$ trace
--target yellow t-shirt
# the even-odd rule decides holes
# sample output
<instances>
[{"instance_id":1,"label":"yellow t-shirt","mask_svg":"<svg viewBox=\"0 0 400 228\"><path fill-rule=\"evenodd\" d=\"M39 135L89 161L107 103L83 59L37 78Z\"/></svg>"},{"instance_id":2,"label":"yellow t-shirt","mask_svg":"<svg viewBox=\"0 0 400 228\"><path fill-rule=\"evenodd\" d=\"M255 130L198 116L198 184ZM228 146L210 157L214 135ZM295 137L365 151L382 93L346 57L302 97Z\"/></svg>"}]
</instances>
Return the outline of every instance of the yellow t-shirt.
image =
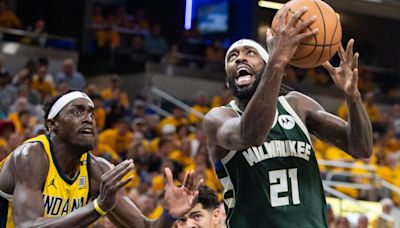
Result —
<instances>
[{"instance_id":1,"label":"yellow t-shirt","mask_svg":"<svg viewBox=\"0 0 400 228\"><path fill-rule=\"evenodd\" d=\"M119 135L118 133L118 129L108 129L99 134L99 143L105 144L108 145L115 150L119 154L127 150L129 145L132 143L133 136L132 132L128 132L123 135Z\"/></svg>"},{"instance_id":2,"label":"yellow t-shirt","mask_svg":"<svg viewBox=\"0 0 400 228\"><path fill-rule=\"evenodd\" d=\"M95 111L95 118L97 129L101 129L100 130L104 129L105 125L106 116L106 112L104 108L100 107L101 108L96 108Z\"/></svg>"},{"instance_id":3,"label":"yellow t-shirt","mask_svg":"<svg viewBox=\"0 0 400 228\"><path fill-rule=\"evenodd\" d=\"M365 102L364 104L365 108L370 118L371 122L376 123L374 122L378 122L381 120L381 116L379 108L375 105L367 105ZM338 109L337 113L339 117L347 121L348 117L348 110L347 103L345 102L343 102Z\"/></svg>"},{"instance_id":4,"label":"yellow t-shirt","mask_svg":"<svg viewBox=\"0 0 400 228\"><path fill-rule=\"evenodd\" d=\"M192 109L201 113L206 114L210 109L207 107L206 106L195 105L191 107L193 108ZM197 123L201 121L201 119L195 115L191 113L189 113L188 118L191 124L192 123Z\"/></svg>"},{"instance_id":5,"label":"yellow t-shirt","mask_svg":"<svg viewBox=\"0 0 400 228\"><path fill-rule=\"evenodd\" d=\"M125 91L121 91L120 97L119 100L120 104L127 108L129 107L129 104L128 95ZM101 92L101 96L102 96L104 100L109 100L113 98L113 93L112 88L106 88Z\"/></svg>"},{"instance_id":6,"label":"yellow t-shirt","mask_svg":"<svg viewBox=\"0 0 400 228\"><path fill-rule=\"evenodd\" d=\"M52 96L57 95L53 86L50 82L45 80L41 81L40 82L38 78L34 79L33 79L31 88L35 90L41 95L41 99L43 100L48 96Z\"/></svg>"},{"instance_id":7,"label":"yellow t-shirt","mask_svg":"<svg viewBox=\"0 0 400 228\"><path fill-rule=\"evenodd\" d=\"M16 130L15 132L21 135L25 134L25 129L23 128L19 118L18 113L14 112L16 113L13 113L9 114L8 119L13 122L14 125ZM36 118L31 116L29 121L30 126L35 126L37 122Z\"/></svg>"},{"instance_id":8,"label":"yellow t-shirt","mask_svg":"<svg viewBox=\"0 0 400 228\"><path fill-rule=\"evenodd\" d=\"M160 129L162 129L165 125L170 124L176 127L182 124L188 123L188 120L184 118L178 119L177 119L172 116L167 116L169 117L166 117L160 121Z\"/></svg>"}]
</instances>

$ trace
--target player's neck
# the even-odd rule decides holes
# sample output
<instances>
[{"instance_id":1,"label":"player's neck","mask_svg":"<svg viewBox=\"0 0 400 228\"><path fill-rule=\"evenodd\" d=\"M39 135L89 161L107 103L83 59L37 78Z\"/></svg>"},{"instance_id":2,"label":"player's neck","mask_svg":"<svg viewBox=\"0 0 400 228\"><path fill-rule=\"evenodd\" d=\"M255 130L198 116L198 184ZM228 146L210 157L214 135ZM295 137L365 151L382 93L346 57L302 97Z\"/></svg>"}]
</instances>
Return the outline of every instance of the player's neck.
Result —
<instances>
[{"instance_id":1,"label":"player's neck","mask_svg":"<svg viewBox=\"0 0 400 228\"><path fill-rule=\"evenodd\" d=\"M249 100L242 99L240 100L237 98L235 98L235 102L236 104L243 113L246 107L249 102Z\"/></svg>"},{"instance_id":2,"label":"player's neck","mask_svg":"<svg viewBox=\"0 0 400 228\"><path fill-rule=\"evenodd\" d=\"M51 137L53 154L57 160L58 164L59 164L62 171L66 176L72 179L76 175L77 169L79 166L80 160L83 153L81 148L77 148L77 147L66 143L56 136L52 135Z\"/></svg>"}]
</instances>

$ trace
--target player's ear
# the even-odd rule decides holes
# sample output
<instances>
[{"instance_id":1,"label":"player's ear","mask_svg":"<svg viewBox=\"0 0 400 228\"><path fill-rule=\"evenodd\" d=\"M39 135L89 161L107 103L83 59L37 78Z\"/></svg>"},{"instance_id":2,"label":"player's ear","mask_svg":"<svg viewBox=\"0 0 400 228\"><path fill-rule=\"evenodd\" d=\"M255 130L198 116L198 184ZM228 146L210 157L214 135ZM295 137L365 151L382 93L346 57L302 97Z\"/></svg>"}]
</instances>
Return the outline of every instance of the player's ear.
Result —
<instances>
[{"instance_id":1,"label":"player's ear","mask_svg":"<svg viewBox=\"0 0 400 228\"><path fill-rule=\"evenodd\" d=\"M226 76L225 83L226 87L229 88L230 88L228 78Z\"/></svg>"},{"instance_id":2,"label":"player's ear","mask_svg":"<svg viewBox=\"0 0 400 228\"><path fill-rule=\"evenodd\" d=\"M212 213L213 218L215 218L215 219L219 217L220 211L220 210L221 209L217 208L213 210Z\"/></svg>"},{"instance_id":3,"label":"player's ear","mask_svg":"<svg viewBox=\"0 0 400 228\"><path fill-rule=\"evenodd\" d=\"M47 119L45 122L46 125L50 133L51 132L57 132L58 130L58 126L57 122L53 119Z\"/></svg>"}]
</instances>

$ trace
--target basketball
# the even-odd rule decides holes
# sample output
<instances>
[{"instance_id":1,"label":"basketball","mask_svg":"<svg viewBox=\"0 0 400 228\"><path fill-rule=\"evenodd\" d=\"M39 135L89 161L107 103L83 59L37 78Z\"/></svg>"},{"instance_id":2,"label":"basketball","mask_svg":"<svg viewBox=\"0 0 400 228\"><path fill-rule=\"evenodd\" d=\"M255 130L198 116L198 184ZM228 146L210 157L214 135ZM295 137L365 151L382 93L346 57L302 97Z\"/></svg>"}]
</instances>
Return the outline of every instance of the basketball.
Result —
<instances>
[{"instance_id":1,"label":"basketball","mask_svg":"<svg viewBox=\"0 0 400 228\"><path fill-rule=\"evenodd\" d=\"M319 66L331 58L338 50L340 46L342 35L342 30L339 18L335 11L325 2L318 0L291 0L284 5L289 7L288 15L286 17L286 23L295 12L305 6L307 6L308 10L300 19L300 21L308 20L314 15L317 17L314 23L307 27L307 30L311 31L316 28L320 31L312 37L307 38L301 41L295 54L290 63L292 65L301 68L311 68ZM272 22L272 34L275 34L279 16L282 11L282 7L276 14Z\"/></svg>"}]
</instances>

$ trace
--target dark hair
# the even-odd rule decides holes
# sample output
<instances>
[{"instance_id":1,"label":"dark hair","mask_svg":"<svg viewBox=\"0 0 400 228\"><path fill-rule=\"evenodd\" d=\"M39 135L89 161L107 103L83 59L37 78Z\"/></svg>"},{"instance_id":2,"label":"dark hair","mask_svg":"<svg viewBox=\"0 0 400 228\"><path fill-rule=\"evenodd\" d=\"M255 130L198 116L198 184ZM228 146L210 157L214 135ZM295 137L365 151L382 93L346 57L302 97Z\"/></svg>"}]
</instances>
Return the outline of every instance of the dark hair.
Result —
<instances>
[{"instance_id":1,"label":"dark hair","mask_svg":"<svg viewBox=\"0 0 400 228\"><path fill-rule=\"evenodd\" d=\"M49 62L49 60L45 57L39 57L38 60L38 65L41 66L48 66Z\"/></svg>"},{"instance_id":2,"label":"dark hair","mask_svg":"<svg viewBox=\"0 0 400 228\"><path fill-rule=\"evenodd\" d=\"M22 111L18 112L18 116L19 118L25 114L29 114L31 113L27 110L20 110Z\"/></svg>"},{"instance_id":3,"label":"dark hair","mask_svg":"<svg viewBox=\"0 0 400 228\"><path fill-rule=\"evenodd\" d=\"M201 185L199 188L199 194L198 198L197 203L200 203L204 209L209 210L213 210L219 207L219 205L218 196L216 192L207 186L205 185Z\"/></svg>"},{"instance_id":4,"label":"dark hair","mask_svg":"<svg viewBox=\"0 0 400 228\"><path fill-rule=\"evenodd\" d=\"M92 94L94 95L88 96L93 100L98 100L103 101L103 97L101 95L97 94Z\"/></svg>"},{"instance_id":5,"label":"dark hair","mask_svg":"<svg viewBox=\"0 0 400 228\"><path fill-rule=\"evenodd\" d=\"M63 93L53 97L49 98L45 103L43 109L45 114L44 115L44 120L46 121L48 116L51 109L58 99L67 94L71 92L78 91L80 90L71 89L67 91Z\"/></svg>"}]
</instances>

